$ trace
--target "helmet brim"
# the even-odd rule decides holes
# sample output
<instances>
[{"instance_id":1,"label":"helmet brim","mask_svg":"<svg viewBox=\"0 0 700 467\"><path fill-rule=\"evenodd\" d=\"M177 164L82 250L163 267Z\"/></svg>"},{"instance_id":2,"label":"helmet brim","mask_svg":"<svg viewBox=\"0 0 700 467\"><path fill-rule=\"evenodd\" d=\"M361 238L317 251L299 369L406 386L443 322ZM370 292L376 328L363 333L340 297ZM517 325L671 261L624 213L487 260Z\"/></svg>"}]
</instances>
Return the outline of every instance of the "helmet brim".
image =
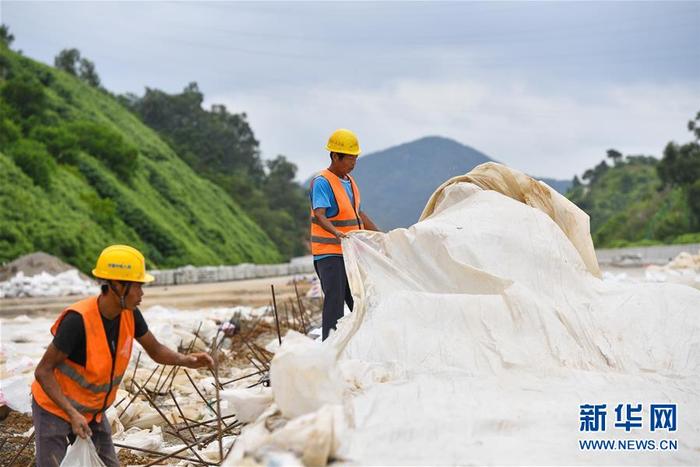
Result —
<instances>
[{"instance_id":1,"label":"helmet brim","mask_svg":"<svg viewBox=\"0 0 700 467\"><path fill-rule=\"evenodd\" d=\"M123 279L125 278L109 277L101 273L95 269L93 269L92 274L95 278L106 280L114 280L134 282L143 283L149 283L155 280L154 276L145 272L143 280Z\"/></svg>"},{"instance_id":2,"label":"helmet brim","mask_svg":"<svg viewBox=\"0 0 700 467\"><path fill-rule=\"evenodd\" d=\"M330 148L327 144L325 148L328 152L332 152L350 155L354 156L358 156L361 154L361 150L353 151L341 152L336 149Z\"/></svg>"}]
</instances>

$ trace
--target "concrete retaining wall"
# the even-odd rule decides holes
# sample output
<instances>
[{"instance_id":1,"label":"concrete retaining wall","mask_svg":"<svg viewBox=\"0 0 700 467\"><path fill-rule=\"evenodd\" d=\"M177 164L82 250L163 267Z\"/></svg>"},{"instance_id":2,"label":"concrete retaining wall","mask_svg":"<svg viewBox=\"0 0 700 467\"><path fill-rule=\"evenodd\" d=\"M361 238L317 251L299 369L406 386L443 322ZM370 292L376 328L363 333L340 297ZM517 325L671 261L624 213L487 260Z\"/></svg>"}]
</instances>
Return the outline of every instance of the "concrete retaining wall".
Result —
<instances>
[{"instance_id":1,"label":"concrete retaining wall","mask_svg":"<svg viewBox=\"0 0 700 467\"><path fill-rule=\"evenodd\" d=\"M195 267L190 265L170 270L158 270L148 271L156 278L152 285L168 285L202 283L218 282L302 274L314 273L312 256L293 258L289 263L256 265L245 263L233 266L213 266Z\"/></svg>"}]
</instances>

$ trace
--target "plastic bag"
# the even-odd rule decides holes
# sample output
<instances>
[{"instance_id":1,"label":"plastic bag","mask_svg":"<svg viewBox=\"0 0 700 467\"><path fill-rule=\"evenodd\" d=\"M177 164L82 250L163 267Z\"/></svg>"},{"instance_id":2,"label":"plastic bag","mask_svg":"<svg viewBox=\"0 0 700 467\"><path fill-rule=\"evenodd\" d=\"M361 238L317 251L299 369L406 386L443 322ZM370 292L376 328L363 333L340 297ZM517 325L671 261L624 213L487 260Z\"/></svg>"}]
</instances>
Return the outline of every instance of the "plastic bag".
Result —
<instances>
[{"instance_id":1,"label":"plastic bag","mask_svg":"<svg viewBox=\"0 0 700 467\"><path fill-rule=\"evenodd\" d=\"M60 467L106 467L98 455L95 446L90 438L82 439L84 438L77 437L75 442L69 446Z\"/></svg>"}]
</instances>

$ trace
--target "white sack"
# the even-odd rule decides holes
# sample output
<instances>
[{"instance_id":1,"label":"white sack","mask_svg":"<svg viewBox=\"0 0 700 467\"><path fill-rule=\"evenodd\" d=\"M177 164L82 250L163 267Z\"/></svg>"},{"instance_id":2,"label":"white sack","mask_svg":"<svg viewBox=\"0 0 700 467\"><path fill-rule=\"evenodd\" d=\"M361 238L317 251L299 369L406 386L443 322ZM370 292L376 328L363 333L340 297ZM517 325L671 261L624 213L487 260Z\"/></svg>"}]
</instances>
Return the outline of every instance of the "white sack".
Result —
<instances>
[{"instance_id":1,"label":"white sack","mask_svg":"<svg viewBox=\"0 0 700 467\"><path fill-rule=\"evenodd\" d=\"M4 404L16 411L24 413L31 413L31 403L30 386L33 380L33 375L22 374L0 381L0 399L4 399Z\"/></svg>"},{"instance_id":2,"label":"white sack","mask_svg":"<svg viewBox=\"0 0 700 467\"><path fill-rule=\"evenodd\" d=\"M230 389L220 391L221 400L227 404L227 410L222 410L222 415L225 416L235 414L238 421L245 423L249 423L255 421L266 408L272 403L273 399L272 391L269 387L257 386L253 388Z\"/></svg>"},{"instance_id":3,"label":"white sack","mask_svg":"<svg viewBox=\"0 0 700 467\"><path fill-rule=\"evenodd\" d=\"M95 446L90 438L82 439L84 438L77 437L75 442L69 446L60 467L106 467L98 455Z\"/></svg>"},{"instance_id":4,"label":"white sack","mask_svg":"<svg viewBox=\"0 0 700 467\"><path fill-rule=\"evenodd\" d=\"M294 331L289 331L285 337L283 345L276 354L271 364L270 374L275 400L283 414L288 417L294 417L318 410L325 404L336 404L341 401L342 391L340 374L335 365L335 356L322 348L321 344L314 341L305 336Z\"/></svg>"},{"instance_id":5,"label":"white sack","mask_svg":"<svg viewBox=\"0 0 700 467\"><path fill-rule=\"evenodd\" d=\"M112 437L120 443L138 448L150 450L160 450L164 442L164 440L160 426L152 426L150 430L142 429L135 427L130 428L121 434L121 436Z\"/></svg>"}]
</instances>

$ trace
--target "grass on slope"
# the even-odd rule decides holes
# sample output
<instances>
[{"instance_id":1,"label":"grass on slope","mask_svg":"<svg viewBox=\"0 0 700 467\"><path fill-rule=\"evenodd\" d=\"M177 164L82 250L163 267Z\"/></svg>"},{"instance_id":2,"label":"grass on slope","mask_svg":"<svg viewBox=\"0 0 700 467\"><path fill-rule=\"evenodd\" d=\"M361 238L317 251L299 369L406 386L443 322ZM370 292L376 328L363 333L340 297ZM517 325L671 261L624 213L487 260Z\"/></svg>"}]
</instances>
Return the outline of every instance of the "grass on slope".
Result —
<instances>
[{"instance_id":1,"label":"grass on slope","mask_svg":"<svg viewBox=\"0 0 700 467\"><path fill-rule=\"evenodd\" d=\"M0 47L0 89L17 80L40 83L45 96L44 108L32 115L19 115L19 108L10 109L7 117L22 131L21 139L28 140L37 127L64 128L70 122L89 121L120 137L139 152L135 169L127 179L105 161L79 147L68 161L51 162L50 183L40 186L17 165L18 141L9 141L0 148L0 261L8 261L22 254L39 250L53 254L85 271L91 268L100 250L110 243L125 242L142 249L152 267L174 267L186 264L233 264L241 262L276 262L280 257L274 245L259 227L247 217L223 190L194 173L159 137L105 92L88 86L69 74L43 65Z\"/></svg>"}]
</instances>

